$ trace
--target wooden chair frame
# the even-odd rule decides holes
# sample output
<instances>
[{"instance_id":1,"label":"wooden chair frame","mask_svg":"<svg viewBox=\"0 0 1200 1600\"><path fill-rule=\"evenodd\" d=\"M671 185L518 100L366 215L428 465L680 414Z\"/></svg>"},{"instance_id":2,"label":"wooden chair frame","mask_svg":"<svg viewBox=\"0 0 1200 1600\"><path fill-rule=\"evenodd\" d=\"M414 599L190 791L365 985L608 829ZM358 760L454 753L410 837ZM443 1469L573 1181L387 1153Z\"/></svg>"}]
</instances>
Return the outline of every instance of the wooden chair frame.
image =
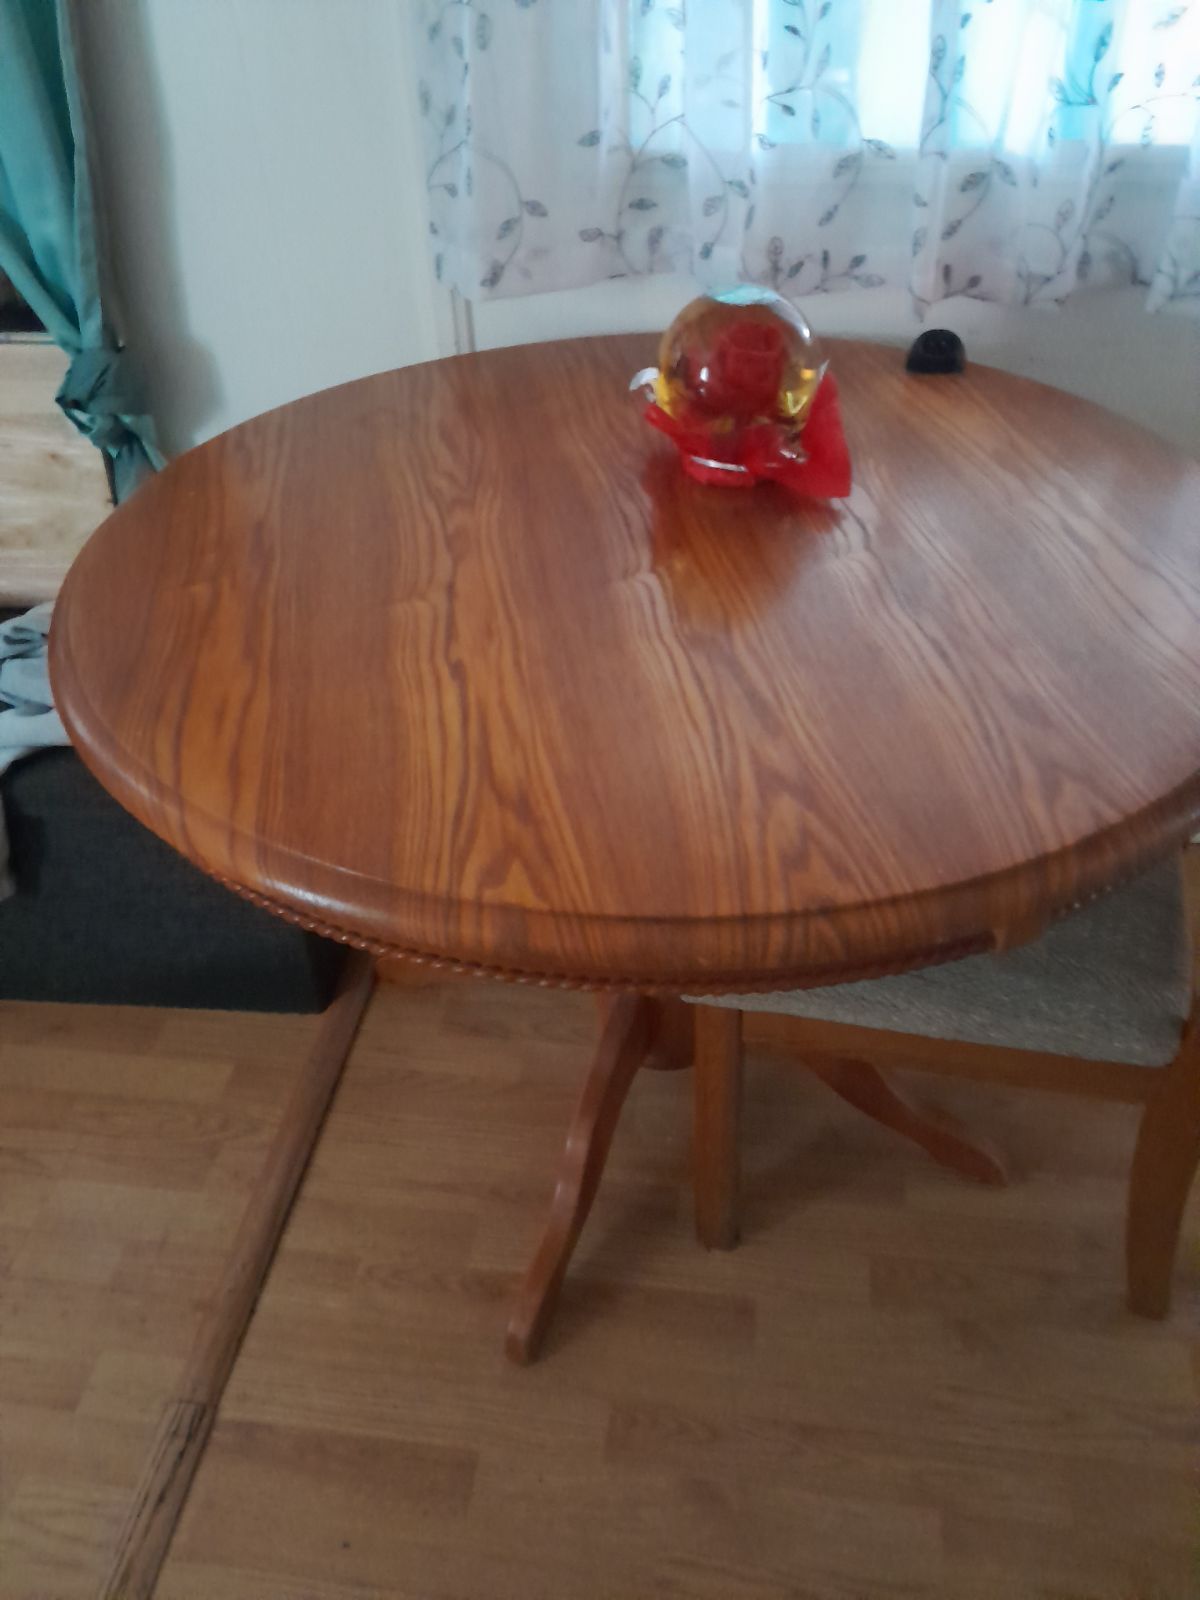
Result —
<instances>
[{"instance_id":1,"label":"wooden chair frame","mask_svg":"<svg viewBox=\"0 0 1200 1600\"><path fill-rule=\"evenodd\" d=\"M992 1159L947 1122L942 1128L913 1112L884 1075L886 1069L897 1068L1080 1095L1139 1106L1143 1108L1129 1182L1126 1231L1127 1300L1131 1310L1147 1317L1164 1318L1170 1306L1172 1276L1185 1204L1200 1158L1200 993L1196 972L1197 928L1200 924L1200 852L1192 851L1185 869L1193 976L1191 1013L1175 1058L1159 1068L933 1038L773 1013L751 1013L710 1005L697 1005L694 1091L695 1210L698 1238L709 1248L732 1248L738 1237L739 1179L739 1115L744 1037L796 1055L842 1095L922 1144L938 1159L984 1181L1003 1181L1002 1167L989 1174ZM882 1099L892 1101L885 1115L879 1112Z\"/></svg>"}]
</instances>

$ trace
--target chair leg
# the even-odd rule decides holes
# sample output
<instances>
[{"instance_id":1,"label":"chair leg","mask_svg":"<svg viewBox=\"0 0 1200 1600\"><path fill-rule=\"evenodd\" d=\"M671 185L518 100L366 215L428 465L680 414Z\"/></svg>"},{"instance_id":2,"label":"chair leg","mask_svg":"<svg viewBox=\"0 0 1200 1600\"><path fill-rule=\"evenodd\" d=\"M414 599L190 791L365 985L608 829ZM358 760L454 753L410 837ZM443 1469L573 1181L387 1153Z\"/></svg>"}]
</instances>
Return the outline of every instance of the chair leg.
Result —
<instances>
[{"instance_id":1,"label":"chair leg","mask_svg":"<svg viewBox=\"0 0 1200 1600\"><path fill-rule=\"evenodd\" d=\"M699 1241L708 1248L730 1249L736 1244L739 1233L740 1125L742 1077L742 1013L735 1009L700 1004L695 1009L694 1124L694 1193L696 1228Z\"/></svg>"},{"instance_id":2,"label":"chair leg","mask_svg":"<svg viewBox=\"0 0 1200 1600\"><path fill-rule=\"evenodd\" d=\"M1200 1047L1200 1040L1185 1050L1167 1072L1165 1081L1143 1111L1132 1165L1128 1203L1126 1245L1128 1306L1134 1313L1153 1318L1165 1318L1170 1307L1172 1277L1184 1209L1200 1155Z\"/></svg>"}]
</instances>

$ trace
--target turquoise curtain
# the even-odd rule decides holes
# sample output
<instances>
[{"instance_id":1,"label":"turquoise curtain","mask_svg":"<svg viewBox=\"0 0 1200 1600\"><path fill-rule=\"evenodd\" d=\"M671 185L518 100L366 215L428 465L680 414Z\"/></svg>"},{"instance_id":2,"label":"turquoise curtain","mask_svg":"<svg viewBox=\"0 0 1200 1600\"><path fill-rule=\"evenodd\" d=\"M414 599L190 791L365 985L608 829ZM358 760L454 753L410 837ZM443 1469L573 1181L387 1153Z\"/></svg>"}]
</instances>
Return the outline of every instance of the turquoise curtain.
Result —
<instances>
[{"instance_id":1,"label":"turquoise curtain","mask_svg":"<svg viewBox=\"0 0 1200 1600\"><path fill-rule=\"evenodd\" d=\"M56 398L65 415L104 453L117 499L124 499L147 473L163 464L151 420L137 400L126 358L103 308L98 263L97 218L90 170L85 103L78 74L71 20L71 0L0 0L0 266L72 361Z\"/></svg>"}]
</instances>

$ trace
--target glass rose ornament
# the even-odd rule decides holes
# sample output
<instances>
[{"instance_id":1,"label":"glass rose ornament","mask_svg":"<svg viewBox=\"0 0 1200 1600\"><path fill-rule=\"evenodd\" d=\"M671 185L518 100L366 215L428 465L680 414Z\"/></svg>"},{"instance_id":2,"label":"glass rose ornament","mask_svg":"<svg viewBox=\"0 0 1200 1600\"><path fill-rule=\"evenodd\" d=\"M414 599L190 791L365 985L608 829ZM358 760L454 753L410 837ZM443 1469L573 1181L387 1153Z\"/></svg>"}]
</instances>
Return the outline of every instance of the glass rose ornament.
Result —
<instances>
[{"instance_id":1,"label":"glass rose ornament","mask_svg":"<svg viewBox=\"0 0 1200 1600\"><path fill-rule=\"evenodd\" d=\"M777 480L804 494L830 499L850 493L850 472L835 382L816 338L800 313L782 295L758 286L742 286L725 292L701 295L684 308L661 337L658 368L637 373L630 385L647 399L646 419L670 437L680 450L686 471L705 482L745 487L765 478Z\"/></svg>"}]
</instances>

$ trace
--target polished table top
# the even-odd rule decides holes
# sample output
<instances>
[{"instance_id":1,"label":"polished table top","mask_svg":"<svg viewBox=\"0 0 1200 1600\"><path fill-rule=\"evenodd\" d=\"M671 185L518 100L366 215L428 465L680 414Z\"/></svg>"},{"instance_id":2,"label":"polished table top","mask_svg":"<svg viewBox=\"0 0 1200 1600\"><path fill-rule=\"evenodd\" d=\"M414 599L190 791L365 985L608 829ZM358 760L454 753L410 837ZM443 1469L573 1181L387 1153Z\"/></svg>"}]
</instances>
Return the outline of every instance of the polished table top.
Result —
<instances>
[{"instance_id":1,"label":"polished table top","mask_svg":"<svg viewBox=\"0 0 1200 1600\"><path fill-rule=\"evenodd\" d=\"M62 713L85 760L130 811L207 871L283 913L378 951L444 959L510 976L689 992L793 986L886 970L1031 936L1048 919L1180 842L1200 813L1200 467L1095 405L979 365L956 377L907 376L900 350L831 341L857 480L847 503L807 504L769 486L741 492L694 484L624 390L631 374L654 357L651 337L616 336L502 350L389 372L309 397L252 420L179 458L103 524L73 567L55 615L51 668Z\"/></svg>"}]
</instances>

